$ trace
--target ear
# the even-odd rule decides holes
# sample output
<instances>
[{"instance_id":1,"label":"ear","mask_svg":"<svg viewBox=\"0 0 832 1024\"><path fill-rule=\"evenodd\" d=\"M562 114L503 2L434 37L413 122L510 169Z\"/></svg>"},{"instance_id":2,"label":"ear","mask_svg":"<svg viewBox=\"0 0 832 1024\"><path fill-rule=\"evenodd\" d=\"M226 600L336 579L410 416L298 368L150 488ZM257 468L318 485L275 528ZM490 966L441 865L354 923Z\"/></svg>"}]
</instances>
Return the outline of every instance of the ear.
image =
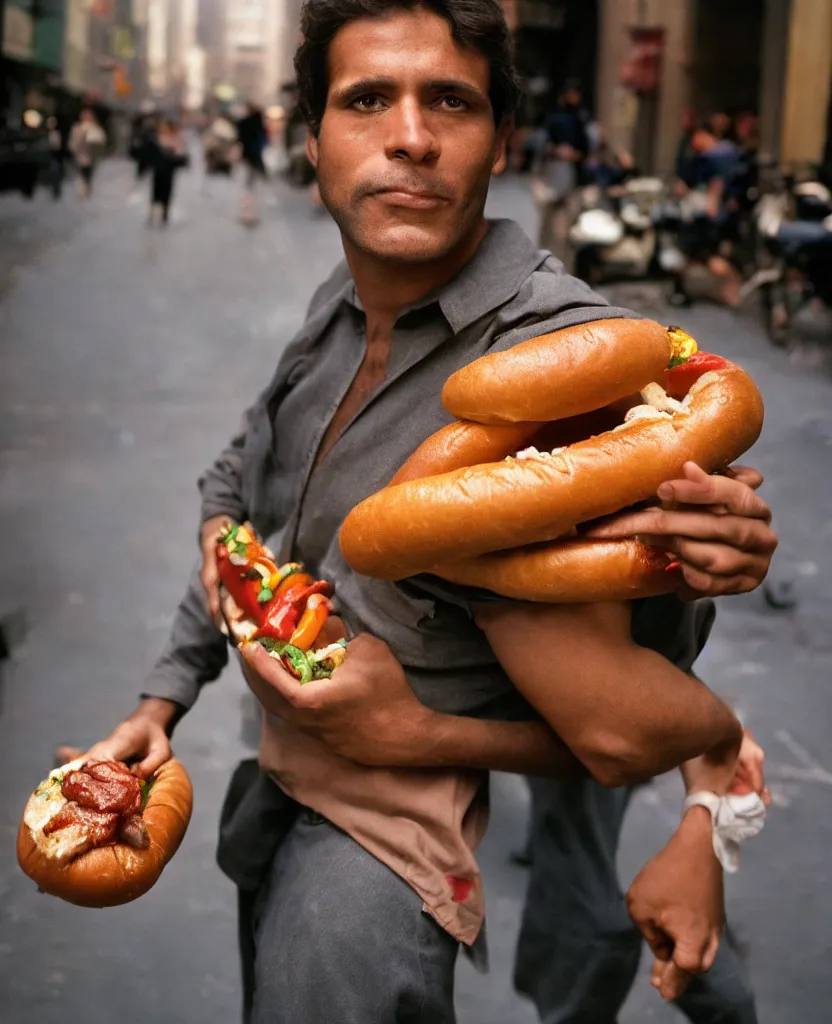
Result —
<instances>
[{"instance_id":1,"label":"ear","mask_svg":"<svg viewBox=\"0 0 832 1024\"><path fill-rule=\"evenodd\" d=\"M492 175L497 176L501 175L505 170L507 165L507 151L509 139L514 129L514 123L513 119L507 119L501 124L497 130L495 141L494 156L492 164Z\"/></svg>"},{"instance_id":2,"label":"ear","mask_svg":"<svg viewBox=\"0 0 832 1024\"><path fill-rule=\"evenodd\" d=\"M318 156L318 143L317 138L313 135L311 131L307 131L306 142L305 148L307 156L313 166L317 168Z\"/></svg>"}]
</instances>

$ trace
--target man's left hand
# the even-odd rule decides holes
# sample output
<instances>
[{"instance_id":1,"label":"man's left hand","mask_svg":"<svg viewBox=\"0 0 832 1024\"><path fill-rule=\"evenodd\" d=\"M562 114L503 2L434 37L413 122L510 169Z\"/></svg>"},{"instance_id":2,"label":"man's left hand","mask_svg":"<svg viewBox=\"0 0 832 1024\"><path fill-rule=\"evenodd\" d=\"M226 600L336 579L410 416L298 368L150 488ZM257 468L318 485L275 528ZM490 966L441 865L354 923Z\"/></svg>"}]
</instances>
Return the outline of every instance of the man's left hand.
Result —
<instances>
[{"instance_id":1,"label":"man's left hand","mask_svg":"<svg viewBox=\"0 0 832 1024\"><path fill-rule=\"evenodd\" d=\"M388 767L407 764L415 741L429 733L432 711L420 703L409 686L401 665L383 641L363 632L348 644L346 659L330 678L301 684L258 644L250 642L241 648L243 670L250 687L265 709L326 744L334 752L364 765Z\"/></svg>"},{"instance_id":2,"label":"man's left hand","mask_svg":"<svg viewBox=\"0 0 832 1024\"><path fill-rule=\"evenodd\" d=\"M711 818L706 808L694 807L685 815L679 827L664 849L645 866L631 885L627 895L627 909L656 956L651 981L665 1000L674 1000L684 992L694 974L709 970L715 957L724 921L723 871L713 852Z\"/></svg>"},{"instance_id":3,"label":"man's left hand","mask_svg":"<svg viewBox=\"0 0 832 1024\"><path fill-rule=\"evenodd\" d=\"M771 509L755 492L764 480L757 471L749 467L734 466L722 475L709 475L693 462L684 465L682 479L665 482L658 489L659 506L622 514L588 532L591 537L610 539L637 536L648 544L664 548L678 557L685 585L678 593L686 599L744 593L756 589L766 576L778 539L771 527Z\"/></svg>"}]
</instances>

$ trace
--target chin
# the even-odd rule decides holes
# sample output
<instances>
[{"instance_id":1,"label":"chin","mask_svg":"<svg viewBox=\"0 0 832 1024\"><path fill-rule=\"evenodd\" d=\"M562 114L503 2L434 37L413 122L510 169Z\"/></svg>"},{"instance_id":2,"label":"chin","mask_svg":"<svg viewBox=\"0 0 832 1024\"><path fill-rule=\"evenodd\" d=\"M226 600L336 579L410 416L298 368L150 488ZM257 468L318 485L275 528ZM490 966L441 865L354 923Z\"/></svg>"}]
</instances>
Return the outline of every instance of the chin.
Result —
<instances>
[{"instance_id":1,"label":"chin","mask_svg":"<svg viewBox=\"0 0 832 1024\"><path fill-rule=\"evenodd\" d=\"M444 231L437 231L424 226L399 224L379 231L368 231L364 237L356 240L360 248L378 258L395 262L409 263L428 262L440 259L450 253L459 241Z\"/></svg>"}]
</instances>

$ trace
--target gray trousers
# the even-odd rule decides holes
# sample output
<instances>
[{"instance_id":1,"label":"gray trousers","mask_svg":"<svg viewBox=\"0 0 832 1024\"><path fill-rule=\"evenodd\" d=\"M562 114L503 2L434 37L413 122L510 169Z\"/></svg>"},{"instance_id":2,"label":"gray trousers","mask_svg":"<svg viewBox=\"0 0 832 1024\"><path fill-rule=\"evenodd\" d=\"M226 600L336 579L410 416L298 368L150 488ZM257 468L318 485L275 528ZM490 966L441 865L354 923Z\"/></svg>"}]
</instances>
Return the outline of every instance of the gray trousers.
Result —
<instances>
[{"instance_id":1,"label":"gray trousers","mask_svg":"<svg viewBox=\"0 0 832 1024\"><path fill-rule=\"evenodd\" d=\"M642 947L642 937L627 912L617 878L616 855L624 817L633 789L606 789L589 779L560 782L529 778L532 794L531 875L515 963L515 987L534 1002L543 1024L614 1024L637 974ZM686 993L674 1004L695 1024L757 1024L754 999L743 967L731 945L723 937L715 963L708 973L695 977Z\"/></svg>"},{"instance_id":2,"label":"gray trousers","mask_svg":"<svg viewBox=\"0 0 832 1024\"><path fill-rule=\"evenodd\" d=\"M316 813L302 808L275 856L269 878L255 898L250 921L253 928L253 1002L247 1015L252 1024L454 1024L453 983L458 944L422 908L422 900L405 882L346 835Z\"/></svg>"}]
</instances>

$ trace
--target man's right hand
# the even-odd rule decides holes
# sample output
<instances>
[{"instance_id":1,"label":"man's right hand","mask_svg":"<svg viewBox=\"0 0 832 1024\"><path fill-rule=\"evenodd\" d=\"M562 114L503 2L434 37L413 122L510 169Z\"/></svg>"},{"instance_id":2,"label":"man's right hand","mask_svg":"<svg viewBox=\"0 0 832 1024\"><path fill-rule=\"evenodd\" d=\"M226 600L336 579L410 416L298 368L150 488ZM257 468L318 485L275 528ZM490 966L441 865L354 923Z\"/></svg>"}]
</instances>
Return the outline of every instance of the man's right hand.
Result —
<instances>
[{"instance_id":1,"label":"man's right hand","mask_svg":"<svg viewBox=\"0 0 832 1024\"><path fill-rule=\"evenodd\" d=\"M137 775L146 778L170 758L172 753L168 734L179 712L178 706L173 702L158 698L148 698L142 702L132 715L115 728L111 735L88 750L84 756L88 760L138 761L134 768Z\"/></svg>"},{"instance_id":2,"label":"man's right hand","mask_svg":"<svg viewBox=\"0 0 832 1024\"><path fill-rule=\"evenodd\" d=\"M203 560L201 571L201 579L206 595L211 619L216 623L220 621L221 609L219 591L219 574L216 550L216 543L224 527L232 521L227 515L219 515L206 520L201 527L201 544Z\"/></svg>"}]
</instances>

